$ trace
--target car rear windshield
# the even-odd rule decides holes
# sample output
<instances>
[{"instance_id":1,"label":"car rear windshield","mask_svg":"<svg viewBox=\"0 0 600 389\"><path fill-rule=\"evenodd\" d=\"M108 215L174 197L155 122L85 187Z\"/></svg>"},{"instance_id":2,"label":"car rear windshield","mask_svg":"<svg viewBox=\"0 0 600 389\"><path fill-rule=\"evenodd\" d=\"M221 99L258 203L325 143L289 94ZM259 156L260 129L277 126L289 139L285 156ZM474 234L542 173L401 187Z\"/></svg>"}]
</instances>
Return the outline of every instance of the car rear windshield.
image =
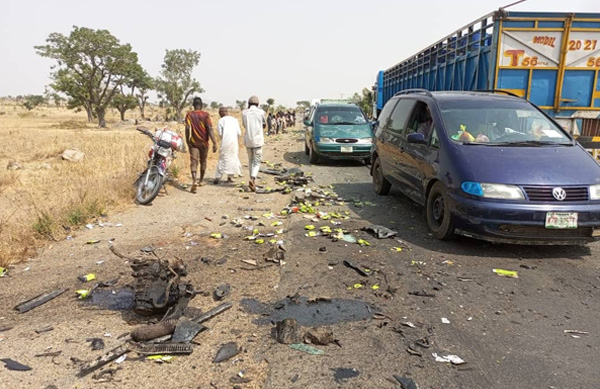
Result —
<instances>
[{"instance_id":1,"label":"car rear windshield","mask_svg":"<svg viewBox=\"0 0 600 389\"><path fill-rule=\"evenodd\" d=\"M466 144L499 145L550 145L571 144L572 142L564 130L556 125L534 107L525 102L502 99L468 99L463 100L447 101L440 102L441 113L448 135L454 141Z\"/></svg>"},{"instance_id":2,"label":"car rear windshield","mask_svg":"<svg viewBox=\"0 0 600 389\"><path fill-rule=\"evenodd\" d=\"M357 124L365 124L366 120L362 112L359 108L352 106L346 107L322 107L316 112L315 117L316 123L323 125Z\"/></svg>"}]
</instances>

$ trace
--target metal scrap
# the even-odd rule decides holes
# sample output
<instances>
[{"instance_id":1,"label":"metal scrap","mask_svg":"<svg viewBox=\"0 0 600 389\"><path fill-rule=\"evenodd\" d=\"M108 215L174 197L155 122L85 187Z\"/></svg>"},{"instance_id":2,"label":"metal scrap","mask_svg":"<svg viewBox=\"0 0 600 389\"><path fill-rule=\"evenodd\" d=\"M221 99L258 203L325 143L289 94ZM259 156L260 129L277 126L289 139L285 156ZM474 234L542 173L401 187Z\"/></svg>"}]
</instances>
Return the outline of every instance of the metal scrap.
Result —
<instances>
[{"instance_id":1,"label":"metal scrap","mask_svg":"<svg viewBox=\"0 0 600 389\"><path fill-rule=\"evenodd\" d=\"M29 311L42 305L66 292L69 289L59 289L49 293L41 294L33 298L20 303L13 308L21 313L24 313Z\"/></svg>"}]
</instances>

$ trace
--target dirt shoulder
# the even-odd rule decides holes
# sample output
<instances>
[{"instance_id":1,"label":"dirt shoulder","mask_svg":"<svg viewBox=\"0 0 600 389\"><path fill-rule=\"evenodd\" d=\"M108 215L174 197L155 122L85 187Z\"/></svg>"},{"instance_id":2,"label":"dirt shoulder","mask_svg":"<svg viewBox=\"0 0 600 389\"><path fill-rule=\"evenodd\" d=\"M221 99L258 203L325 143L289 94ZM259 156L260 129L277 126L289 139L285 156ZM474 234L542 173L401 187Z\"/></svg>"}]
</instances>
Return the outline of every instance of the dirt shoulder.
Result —
<instances>
[{"instance_id":1,"label":"dirt shoulder","mask_svg":"<svg viewBox=\"0 0 600 389\"><path fill-rule=\"evenodd\" d=\"M79 368L78 360L89 361L122 343L118 336L130 331L144 321L129 311L112 311L75 299L75 290L85 287L76 277L93 272L101 282L119 277L118 283L108 290L118 291L132 283L131 269L126 261L115 256L109 250L109 239L121 252L134 257L149 256L139 250L152 244L160 258L181 258L186 265L189 273L187 278L198 290L206 292L195 297L189 305L199 313L220 304L212 299L213 289L222 283L231 285L231 294L224 300L233 302L234 308L207 323L208 330L198 335L193 355L177 357L171 363L162 365L141 359L131 352L122 364L111 364L108 368L117 370L113 377L102 385L106 387L132 388L169 385L184 388L209 387L212 383L218 387L230 387L230 379L242 371L251 381L244 387L261 387L266 378L265 349L270 342L269 327L254 325L254 316L242 311L238 302L245 297L262 301L273 301L279 284L279 269L276 265L255 271L241 260L261 260L267 245L258 245L243 239L255 228L271 233L273 219L266 219L263 214L280 211L290 198L279 193L267 194L241 193L236 185L206 183L195 195L169 186L169 195L160 195L151 206L136 206L122 213L112 214L102 220L104 228L95 223L92 229L85 228L72 233L72 239L51 244L39 256L10 268L8 275L0 279L0 293L4 304L0 311L0 327L14 327L1 333L1 358L10 358L32 367L31 371L21 372L1 369L2 381L6 387L46 387L51 384L59 388L89 387L100 381L90 375L84 378L75 378ZM67 293L23 315L11 309L19 302L59 288L68 288ZM264 159L272 161L282 160L282 152L294 141L282 136L268 139ZM243 350L237 357L219 364L211 363L219 347L226 342L236 342ZM101 337L106 344L105 351L92 351L86 338ZM39 354L60 351L60 355L53 357L34 357ZM226 235L226 239L212 239L209 234L218 232ZM243 227L234 227L230 221L237 218L242 220ZM50 325L53 330L39 334L35 331ZM209 166L208 176L212 181L215 165ZM272 176L263 176L264 182L273 185ZM242 163L247 164L243 148L240 153ZM244 216L256 216L257 220L247 220ZM263 221L267 227L258 227L258 221ZM100 240L95 244L86 244L93 240ZM287 239L283 234L278 239Z\"/></svg>"}]
</instances>

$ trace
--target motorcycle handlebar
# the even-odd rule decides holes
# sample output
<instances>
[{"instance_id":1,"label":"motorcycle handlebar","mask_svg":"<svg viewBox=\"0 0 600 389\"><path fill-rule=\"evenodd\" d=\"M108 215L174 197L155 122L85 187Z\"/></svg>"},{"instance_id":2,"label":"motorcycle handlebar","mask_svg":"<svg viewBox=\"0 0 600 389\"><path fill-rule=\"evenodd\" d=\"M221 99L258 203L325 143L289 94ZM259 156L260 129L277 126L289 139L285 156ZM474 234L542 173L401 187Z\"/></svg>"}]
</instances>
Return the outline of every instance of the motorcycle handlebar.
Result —
<instances>
[{"instance_id":1,"label":"motorcycle handlebar","mask_svg":"<svg viewBox=\"0 0 600 389\"><path fill-rule=\"evenodd\" d=\"M154 137L151 132L146 129L139 127L135 129L145 135L149 137L154 140Z\"/></svg>"}]
</instances>

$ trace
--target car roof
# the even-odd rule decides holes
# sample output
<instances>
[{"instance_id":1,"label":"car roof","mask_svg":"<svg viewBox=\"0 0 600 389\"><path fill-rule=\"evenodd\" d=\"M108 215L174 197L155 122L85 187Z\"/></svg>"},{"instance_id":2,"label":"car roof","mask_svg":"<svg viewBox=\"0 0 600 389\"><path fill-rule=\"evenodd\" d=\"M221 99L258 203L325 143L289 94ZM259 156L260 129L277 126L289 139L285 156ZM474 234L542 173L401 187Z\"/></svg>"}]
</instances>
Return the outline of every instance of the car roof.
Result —
<instances>
[{"instance_id":1,"label":"car roof","mask_svg":"<svg viewBox=\"0 0 600 389\"><path fill-rule=\"evenodd\" d=\"M498 92L489 92L467 91L433 91L428 93L422 92L417 92L398 95L396 97L415 96L427 96L435 100L441 101L458 100L491 100L495 101L502 100L514 101L515 100L526 101L525 99Z\"/></svg>"}]
</instances>

